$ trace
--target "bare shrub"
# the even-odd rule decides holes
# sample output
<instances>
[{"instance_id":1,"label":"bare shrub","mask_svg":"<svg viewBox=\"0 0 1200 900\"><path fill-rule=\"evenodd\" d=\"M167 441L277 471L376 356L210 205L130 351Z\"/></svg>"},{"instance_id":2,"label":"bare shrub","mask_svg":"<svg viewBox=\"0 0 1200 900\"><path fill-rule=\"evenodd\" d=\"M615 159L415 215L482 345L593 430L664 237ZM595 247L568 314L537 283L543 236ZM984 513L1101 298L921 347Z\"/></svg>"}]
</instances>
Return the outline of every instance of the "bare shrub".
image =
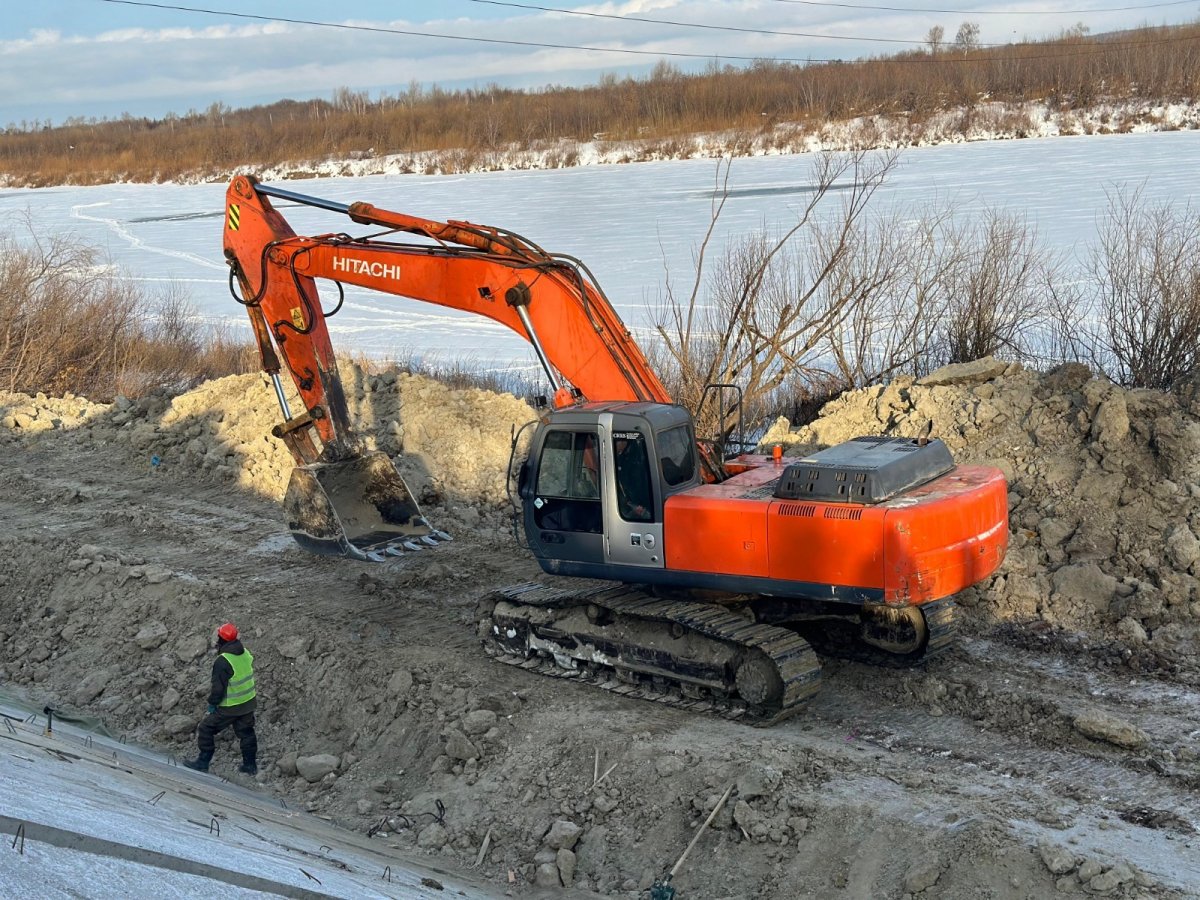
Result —
<instances>
[{"instance_id":1,"label":"bare shrub","mask_svg":"<svg viewBox=\"0 0 1200 900\"><path fill-rule=\"evenodd\" d=\"M1091 295L1063 294L1063 355L1089 361L1116 382L1127 386L1171 390L1200 371L1200 217L1187 205L1181 210L1169 204L1149 205L1140 190L1111 192L1098 243L1089 256L1086 276Z\"/></svg>"},{"instance_id":2,"label":"bare shrub","mask_svg":"<svg viewBox=\"0 0 1200 900\"><path fill-rule=\"evenodd\" d=\"M951 301L952 280L949 275L957 265L955 255L943 252L941 237L949 214L928 214L915 218L899 212L866 223L854 237L851 250L837 264L831 284L835 292L851 294L846 285L857 285L849 314L829 331L825 345L837 379L849 389L885 381L898 374L924 375L936 365L933 348L938 341L939 324Z\"/></svg>"},{"instance_id":3,"label":"bare shrub","mask_svg":"<svg viewBox=\"0 0 1200 900\"><path fill-rule=\"evenodd\" d=\"M120 392L132 397L162 387L177 387L207 376L247 370L253 363L253 351L247 344L237 353L225 339L214 342L205 327L189 312L184 296L171 292L154 302L133 283L100 262L95 250L66 235L41 236L27 221L22 241L11 234L0 234L0 389L25 393L82 394L96 400L110 400ZM216 364L238 368L215 371Z\"/></svg>"},{"instance_id":4,"label":"bare shrub","mask_svg":"<svg viewBox=\"0 0 1200 900\"><path fill-rule=\"evenodd\" d=\"M158 297L140 298L138 323L128 328L115 378L114 392L127 396L138 396L160 388L180 390L192 387L202 381L231 374L255 371L260 368L258 356L252 344L234 339L227 325L208 326L199 320L186 294L174 286Z\"/></svg>"},{"instance_id":5,"label":"bare shrub","mask_svg":"<svg viewBox=\"0 0 1200 900\"><path fill-rule=\"evenodd\" d=\"M885 271L857 271L846 261L862 250L857 231L870 199L896 163L896 154L822 154L815 159L807 204L794 224L779 235L753 234L736 241L714 264L708 260L709 245L728 194L729 161L718 166L710 227L697 252L694 279L687 297L676 295L668 272L665 295L655 313L656 327L668 361L667 389L697 417L700 434L716 433L722 417L716 408L700 409L706 384L740 384L748 419L756 422L780 404L779 390L791 380L812 381L829 378L817 360L830 335L841 329L876 280L887 277L888 261L876 258ZM822 220L816 213L835 185L840 189L840 212Z\"/></svg>"},{"instance_id":6,"label":"bare shrub","mask_svg":"<svg viewBox=\"0 0 1200 900\"><path fill-rule=\"evenodd\" d=\"M850 388L888 381L899 373L920 377L948 363L965 362L988 356L1028 360L1040 356L1053 320L1051 284L1060 279L1060 261L1043 250L1033 229L1022 219L988 210L980 221L961 222L951 210L928 210L917 213L897 211L888 217L865 221L847 240L849 251L842 255L824 289L845 300L847 313L828 331L825 344L832 371Z\"/></svg>"},{"instance_id":7,"label":"bare shrub","mask_svg":"<svg viewBox=\"0 0 1200 900\"><path fill-rule=\"evenodd\" d=\"M1057 262L1038 243L1036 231L1024 218L989 210L979 222L964 226L952 225L940 237L940 292L944 300L931 362L935 365L973 361L989 355L1021 359L1031 357L1030 340L1045 330L1050 319L1051 297L1050 285L1059 278Z\"/></svg>"},{"instance_id":8,"label":"bare shrub","mask_svg":"<svg viewBox=\"0 0 1200 900\"><path fill-rule=\"evenodd\" d=\"M717 408L701 408L706 384L739 384L750 427L782 413L807 417L815 404L844 390L888 381L900 374L920 376L946 364L992 356L1038 362L1052 343L1054 303L1065 297L1060 259L1043 250L1032 227L1020 217L993 211L963 222L951 210L897 211L874 218L866 213L869 201L895 164L896 155L858 153L844 156L824 155L814 168L810 200L796 223L780 235L752 234L732 242L720 259L709 261L709 246L728 193L729 162L719 168L709 229L696 254L696 276L687 297L675 294L668 272L666 293L655 314L661 346L649 356L674 398L693 411L701 434L727 435L729 424ZM835 186L844 188L838 212L817 211Z\"/></svg>"}]
</instances>

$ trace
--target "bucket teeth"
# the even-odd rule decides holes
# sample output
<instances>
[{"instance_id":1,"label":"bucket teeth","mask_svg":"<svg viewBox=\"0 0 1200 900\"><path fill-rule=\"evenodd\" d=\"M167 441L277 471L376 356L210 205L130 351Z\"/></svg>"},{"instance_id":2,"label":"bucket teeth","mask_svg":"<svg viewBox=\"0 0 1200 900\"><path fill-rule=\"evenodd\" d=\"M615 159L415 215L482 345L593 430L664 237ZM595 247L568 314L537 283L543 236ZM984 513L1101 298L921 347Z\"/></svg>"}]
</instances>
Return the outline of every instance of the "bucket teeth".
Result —
<instances>
[{"instance_id":1,"label":"bucket teeth","mask_svg":"<svg viewBox=\"0 0 1200 900\"><path fill-rule=\"evenodd\" d=\"M422 549L419 545L412 541L405 541L402 545L405 549L413 551L418 551Z\"/></svg>"},{"instance_id":2,"label":"bucket teeth","mask_svg":"<svg viewBox=\"0 0 1200 900\"><path fill-rule=\"evenodd\" d=\"M403 550L401 548L394 545L389 545L384 551L387 555L397 557L404 555Z\"/></svg>"},{"instance_id":3,"label":"bucket teeth","mask_svg":"<svg viewBox=\"0 0 1200 900\"><path fill-rule=\"evenodd\" d=\"M420 538L420 541L428 546L436 547L438 543L433 537L429 535L425 535Z\"/></svg>"},{"instance_id":4,"label":"bucket teeth","mask_svg":"<svg viewBox=\"0 0 1200 900\"><path fill-rule=\"evenodd\" d=\"M432 536L441 541L448 542L453 540L452 536L445 532L437 529L432 530Z\"/></svg>"},{"instance_id":5,"label":"bucket teeth","mask_svg":"<svg viewBox=\"0 0 1200 900\"><path fill-rule=\"evenodd\" d=\"M367 551L365 555L369 559L376 562L383 562L386 558L384 554L378 551Z\"/></svg>"}]
</instances>

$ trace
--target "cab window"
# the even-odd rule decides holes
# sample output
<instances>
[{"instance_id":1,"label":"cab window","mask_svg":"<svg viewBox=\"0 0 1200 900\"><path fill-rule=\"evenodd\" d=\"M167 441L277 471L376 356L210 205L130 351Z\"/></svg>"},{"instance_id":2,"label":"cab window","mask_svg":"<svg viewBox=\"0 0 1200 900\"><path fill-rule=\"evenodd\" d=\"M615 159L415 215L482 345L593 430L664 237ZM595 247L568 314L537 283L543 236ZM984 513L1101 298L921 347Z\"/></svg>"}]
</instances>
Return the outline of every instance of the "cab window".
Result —
<instances>
[{"instance_id":1,"label":"cab window","mask_svg":"<svg viewBox=\"0 0 1200 900\"><path fill-rule=\"evenodd\" d=\"M622 519L631 522L649 522L654 520L652 491L648 456L644 436L636 432L616 432L613 436L613 448L616 471L618 510Z\"/></svg>"},{"instance_id":2,"label":"cab window","mask_svg":"<svg viewBox=\"0 0 1200 900\"><path fill-rule=\"evenodd\" d=\"M537 527L552 530L600 533L602 522L599 488L598 438L596 434L588 432L554 431L547 435L540 458L534 507L534 519Z\"/></svg>"},{"instance_id":3,"label":"cab window","mask_svg":"<svg viewBox=\"0 0 1200 900\"><path fill-rule=\"evenodd\" d=\"M669 487L689 482L695 474L695 444L691 437L690 429L684 425L661 432L657 439L660 465L664 481Z\"/></svg>"}]
</instances>

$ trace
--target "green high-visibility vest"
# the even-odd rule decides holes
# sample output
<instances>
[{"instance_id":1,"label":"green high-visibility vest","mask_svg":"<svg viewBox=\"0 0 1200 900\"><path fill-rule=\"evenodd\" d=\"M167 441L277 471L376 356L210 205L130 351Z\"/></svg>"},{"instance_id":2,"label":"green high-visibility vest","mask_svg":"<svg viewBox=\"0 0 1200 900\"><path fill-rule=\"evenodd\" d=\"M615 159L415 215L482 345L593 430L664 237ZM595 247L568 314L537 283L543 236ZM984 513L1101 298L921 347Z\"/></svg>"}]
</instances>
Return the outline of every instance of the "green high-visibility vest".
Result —
<instances>
[{"instance_id":1,"label":"green high-visibility vest","mask_svg":"<svg viewBox=\"0 0 1200 900\"><path fill-rule=\"evenodd\" d=\"M250 652L244 649L242 654L238 655L223 652L221 656L230 663L233 673L228 684L225 696L219 705L221 707L229 707L239 705L247 702L256 696L253 668L253 658Z\"/></svg>"}]
</instances>

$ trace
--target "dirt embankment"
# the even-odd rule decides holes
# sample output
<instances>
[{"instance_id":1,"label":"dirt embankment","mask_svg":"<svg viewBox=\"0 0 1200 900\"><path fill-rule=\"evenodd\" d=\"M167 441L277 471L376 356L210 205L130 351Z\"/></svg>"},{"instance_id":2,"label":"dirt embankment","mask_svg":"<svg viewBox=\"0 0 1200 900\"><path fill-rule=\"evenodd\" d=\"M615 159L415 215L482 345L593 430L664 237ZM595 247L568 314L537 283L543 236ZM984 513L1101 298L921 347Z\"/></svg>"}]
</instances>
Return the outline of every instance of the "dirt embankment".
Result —
<instances>
[{"instance_id":1,"label":"dirt embankment","mask_svg":"<svg viewBox=\"0 0 1200 900\"><path fill-rule=\"evenodd\" d=\"M860 434L888 433L915 435L932 421L932 434L946 441L959 462L979 462L1000 467L1008 478L1012 546L1000 576L957 598L986 623L1040 623L1040 630L1061 629L1111 643L1130 664L1152 671L1162 667L1197 672L1196 638L1200 631L1200 537L1200 399L1193 386L1181 399L1153 391L1124 389L1094 377L1085 366L1069 364L1044 375L990 359L968 365L949 367L922 380L900 379L887 387L854 392L828 405L814 424L794 431L781 422L765 438L798 453L808 446L830 445Z\"/></svg>"},{"instance_id":2,"label":"dirt embankment","mask_svg":"<svg viewBox=\"0 0 1200 900\"><path fill-rule=\"evenodd\" d=\"M565 884L613 896L638 896L671 866L730 783L734 793L675 881L685 897L871 897L1200 896L1197 787L1200 783L1200 581L1200 401L1114 387L1071 365L1046 375L986 361L843 397L807 428L779 424L767 438L795 453L864 433L917 434L930 420L961 461L995 463L1009 476L1013 549L999 575L958 598L966 612L962 646L920 669L894 672L829 660L822 693L804 715L761 731L634 701L491 663L478 651L473 630L474 600L491 588L539 576L509 535L504 478L511 429L533 413L514 397L450 389L411 375L349 373L352 410L370 441L395 456L431 518L456 536L453 544L374 565L307 557L286 536L276 507L292 463L268 432L277 416L272 393L257 375L224 379L179 396L102 405L75 398L0 396L0 546L0 685L105 718L111 727L180 755L194 751L193 729L203 708L213 627L230 617L241 624L260 671L263 788L393 845L471 865L517 895ZM221 742L214 768L229 775L238 759L232 743Z\"/></svg>"}]
</instances>

